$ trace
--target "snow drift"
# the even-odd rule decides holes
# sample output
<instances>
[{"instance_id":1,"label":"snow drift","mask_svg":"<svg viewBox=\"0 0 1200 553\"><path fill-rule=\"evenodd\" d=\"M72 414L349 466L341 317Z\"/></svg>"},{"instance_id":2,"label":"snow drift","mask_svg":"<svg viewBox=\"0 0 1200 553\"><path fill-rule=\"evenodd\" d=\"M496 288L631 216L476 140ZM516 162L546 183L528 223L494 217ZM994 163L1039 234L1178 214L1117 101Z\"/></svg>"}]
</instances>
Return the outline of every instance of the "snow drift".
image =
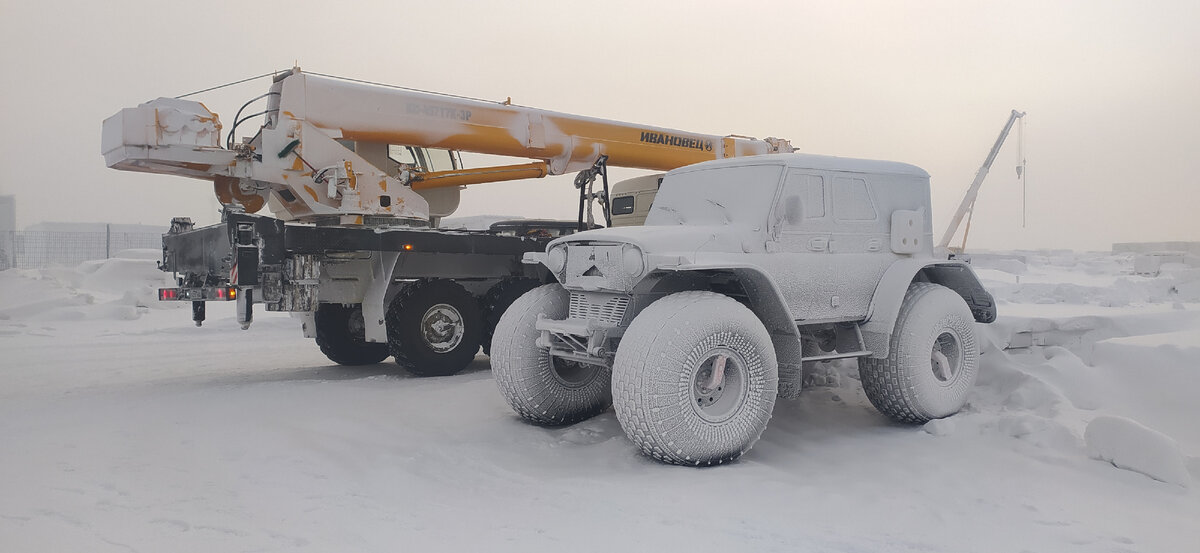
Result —
<instances>
[{"instance_id":1,"label":"snow drift","mask_svg":"<svg viewBox=\"0 0 1200 553\"><path fill-rule=\"evenodd\" d=\"M161 302L157 301L157 288L175 285L170 275L158 270L157 261L163 255L157 250L125 250L117 253L113 258L85 262L75 267L54 267L42 269L13 269L0 271L0 319L37 320L132 320L153 309L179 309L185 304Z\"/></svg>"},{"instance_id":2,"label":"snow drift","mask_svg":"<svg viewBox=\"0 0 1200 553\"><path fill-rule=\"evenodd\" d=\"M1102 416L1094 419L1088 424L1085 434L1085 439L1090 452L1098 459L1110 462L1117 467L1139 472L1157 480L1186 487L1190 484L1190 479L1177 443L1168 436L1123 417Z\"/></svg>"},{"instance_id":3,"label":"snow drift","mask_svg":"<svg viewBox=\"0 0 1200 553\"><path fill-rule=\"evenodd\" d=\"M628 443L611 411L572 427L544 428L521 423L496 392L484 355L457 377L409 378L390 363L357 368L332 366L287 316L261 312L249 332L237 329L230 304L211 305L206 326L194 329L184 304L154 302L154 288L170 284L149 250L69 268L0 271L0 439L10 446L0 450L0 550L188 550L570 550L939 551L1193 551L1200 538L1200 498L1193 483L1200 475L1200 415L1200 303L1191 294L1198 280L1183 268L1150 279L1132 274L1131 256L1061 252L1017 252L975 264L1000 303L1000 321L983 328L980 376L963 413L918 427L892 424L869 406L852 360L821 364L805 374L809 388L795 400L778 400L770 426L752 451L736 464L711 470L678 469L648 462Z\"/></svg>"}]
</instances>

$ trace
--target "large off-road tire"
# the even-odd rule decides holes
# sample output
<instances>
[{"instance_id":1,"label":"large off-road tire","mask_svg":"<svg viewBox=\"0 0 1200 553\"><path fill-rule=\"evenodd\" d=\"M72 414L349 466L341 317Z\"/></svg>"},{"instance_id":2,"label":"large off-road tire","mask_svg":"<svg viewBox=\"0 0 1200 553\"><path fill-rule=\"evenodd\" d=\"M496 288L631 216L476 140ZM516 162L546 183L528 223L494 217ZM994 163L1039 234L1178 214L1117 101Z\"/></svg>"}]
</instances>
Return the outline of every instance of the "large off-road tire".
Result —
<instances>
[{"instance_id":1,"label":"large off-road tire","mask_svg":"<svg viewBox=\"0 0 1200 553\"><path fill-rule=\"evenodd\" d=\"M442 279L417 280L405 286L394 298L386 315L387 330L390 350L398 364L417 376L445 376L458 373L472 361L479 350L483 324L477 299L455 281Z\"/></svg>"},{"instance_id":2,"label":"large off-road tire","mask_svg":"<svg viewBox=\"0 0 1200 553\"><path fill-rule=\"evenodd\" d=\"M920 423L952 415L961 409L977 377L979 348L974 333L974 319L964 300L951 289L931 283L912 283L906 294L890 342L889 355L885 358L859 358L859 372L866 396L880 412L899 422Z\"/></svg>"},{"instance_id":3,"label":"large off-road tire","mask_svg":"<svg viewBox=\"0 0 1200 553\"><path fill-rule=\"evenodd\" d=\"M494 378L503 397L520 416L533 423L543 425L565 425L588 419L606 410L612 403L611 381L612 375L610 368L551 358L548 348L539 348L535 342L540 333L533 327L540 313L559 321L568 315L569 294L558 284L548 284L529 291L513 302L500 319L495 329L491 362Z\"/></svg>"},{"instance_id":4,"label":"large off-road tire","mask_svg":"<svg viewBox=\"0 0 1200 553\"><path fill-rule=\"evenodd\" d=\"M502 280L490 288L480 300L485 325L481 343L484 353L491 356L491 344L496 326L504 313L511 304L527 292L537 287L541 284L537 279L529 278L514 278Z\"/></svg>"},{"instance_id":5,"label":"large off-road tire","mask_svg":"<svg viewBox=\"0 0 1200 553\"><path fill-rule=\"evenodd\" d=\"M365 338L365 326L360 305L347 306L340 304L323 303L319 305L315 314L316 342L323 354L336 363L343 365L363 365L380 363L389 356L388 344L367 342Z\"/></svg>"},{"instance_id":6,"label":"large off-road tire","mask_svg":"<svg viewBox=\"0 0 1200 553\"><path fill-rule=\"evenodd\" d=\"M625 432L643 453L662 462L685 465L710 465L734 461L752 447L768 424L777 396L778 365L770 336L761 321L747 308L731 298L711 292L682 292L659 299L638 314L624 335L616 355L613 372L613 393L617 417Z\"/></svg>"}]
</instances>

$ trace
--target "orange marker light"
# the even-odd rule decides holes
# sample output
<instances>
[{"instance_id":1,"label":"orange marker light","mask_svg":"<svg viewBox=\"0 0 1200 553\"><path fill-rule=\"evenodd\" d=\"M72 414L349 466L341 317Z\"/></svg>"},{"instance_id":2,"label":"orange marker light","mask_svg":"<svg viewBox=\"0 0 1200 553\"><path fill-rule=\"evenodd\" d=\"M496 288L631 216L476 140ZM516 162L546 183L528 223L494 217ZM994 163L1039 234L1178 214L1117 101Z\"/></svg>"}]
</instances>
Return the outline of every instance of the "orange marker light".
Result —
<instances>
[{"instance_id":1,"label":"orange marker light","mask_svg":"<svg viewBox=\"0 0 1200 553\"><path fill-rule=\"evenodd\" d=\"M407 251L411 251L413 250L413 246L410 244L404 244L403 246L403 250Z\"/></svg>"}]
</instances>

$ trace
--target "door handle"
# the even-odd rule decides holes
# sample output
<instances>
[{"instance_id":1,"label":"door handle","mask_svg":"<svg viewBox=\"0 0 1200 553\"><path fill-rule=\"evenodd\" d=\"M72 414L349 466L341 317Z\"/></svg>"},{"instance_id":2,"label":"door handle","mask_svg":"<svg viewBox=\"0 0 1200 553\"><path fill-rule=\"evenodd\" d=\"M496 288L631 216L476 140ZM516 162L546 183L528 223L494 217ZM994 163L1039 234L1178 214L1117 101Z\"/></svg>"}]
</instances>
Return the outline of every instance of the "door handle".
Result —
<instances>
[{"instance_id":1,"label":"door handle","mask_svg":"<svg viewBox=\"0 0 1200 553\"><path fill-rule=\"evenodd\" d=\"M829 242L829 238L825 237L814 237L809 240L808 244L808 248L813 251L824 251L828 250Z\"/></svg>"}]
</instances>

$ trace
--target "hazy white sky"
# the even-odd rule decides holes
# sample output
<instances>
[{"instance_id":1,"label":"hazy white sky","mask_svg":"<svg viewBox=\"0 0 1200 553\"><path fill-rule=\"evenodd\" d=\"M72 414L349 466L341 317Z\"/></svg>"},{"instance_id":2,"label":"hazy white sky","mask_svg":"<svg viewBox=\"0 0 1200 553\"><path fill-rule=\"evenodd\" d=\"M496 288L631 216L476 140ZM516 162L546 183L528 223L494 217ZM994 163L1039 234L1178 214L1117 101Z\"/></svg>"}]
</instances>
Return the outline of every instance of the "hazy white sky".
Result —
<instances>
[{"instance_id":1,"label":"hazy white sky","mask_svg":"<svg viewBox=\"0 0 1200 553\"><path fill-rule=\"evenodd\" d=\"M101 121L119 109L294 65L315 71L477 97L503 99L546 109L707 133L786 137L804 152L905 161L923 167L932 174L935 232L940 233L1012 108L1027 111L1028 226L1021 228L1021 193L1014 174L1016 140L1004 147L982 192L969 243L974 247L1107 249L1113 241L1200 240L1200 2L1023 1L861 2L602 2L309 1L267 2L0 1L0 70L5 77L0 112L0 194L16 194L19 227L47 220L165 224L175 215L213 223L218 206L204 181L105 169L99 150ZM523 183L496 183L467 189L458 215L495 214L574 218L575 198L570 176ZM229 123L242 102L267 90L264 80L198 96Z\"/></svg>"}]
</instances>

